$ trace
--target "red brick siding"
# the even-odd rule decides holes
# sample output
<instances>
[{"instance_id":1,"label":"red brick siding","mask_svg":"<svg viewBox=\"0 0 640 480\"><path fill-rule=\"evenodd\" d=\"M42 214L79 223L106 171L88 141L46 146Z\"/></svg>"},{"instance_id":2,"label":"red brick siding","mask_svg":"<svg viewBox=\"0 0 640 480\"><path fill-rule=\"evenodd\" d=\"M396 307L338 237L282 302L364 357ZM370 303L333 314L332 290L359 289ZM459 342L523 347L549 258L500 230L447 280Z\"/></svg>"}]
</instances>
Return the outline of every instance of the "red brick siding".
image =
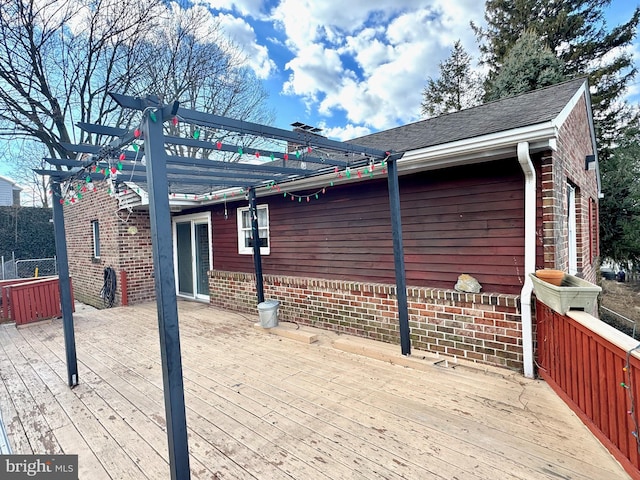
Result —
<instances>
[{"instance_id":1,"label":"red brick siding","mask_svg":"<svg viewBox=\"0 0 640 480\"><path fill-rule=\"evenodd\" d=\"M409 316L412 348L493 365L516 369L522 369L522 351L521 318L517 296L502 294L467 294L442 289L410 287L408 291ZM265 298L280 300L280 319L399 345L399 332L397 313L396 287L391 285L272 275L264 275ZM258 319L256 305L255 274L214 270L210 276L210 303L216 306L246 313Z\"/></svg>"},{"instance_id":2,"label":"red brick siding","mask_svg":"<svg viewBox=\"0 0 640 480\"><path fill-rule=\"evenodd\" d=\"M149 217L147 212L137 212L129 215L127 211L117 211L117 201L107 193L106 182L96 183L97 192L87 192L82 199L72 204L64 206L64 212L70 274L73 278L75 298L81 302L99 307L104 306L99 293L103 285L104 271L105 267L111 267L116 271L117 279L116 304L120 305L122 296L120 277L122 271L126 271L129 303L136 303L153 299L155 295L152 273L153 269ZM101 254L99 259L93 259L93 238L92 223L95 219L99 222Z\"/></svg>"},{"instance_id":3,"label":"red brick siding","mask_svg":"<svg viewBox=\"0 0 640 480\"><path fill-rule=\"evenodd\" d=\"M597 252L597 238L593 239L593 225L597 215L598 196L596 172L585 170L585 157L594 153L592 143L587 114L586 102L583 97L575 106L560 129L557 143L558 147L552 154L552 158L544 158L542 162L543 187L543 224L544 264L538 267L555 268L568 271L567 194L567 181L576 186L577 240L578 275L593 283L596 281L595 268L597 259L593 252Z\"/></svg>"}]
</instances>

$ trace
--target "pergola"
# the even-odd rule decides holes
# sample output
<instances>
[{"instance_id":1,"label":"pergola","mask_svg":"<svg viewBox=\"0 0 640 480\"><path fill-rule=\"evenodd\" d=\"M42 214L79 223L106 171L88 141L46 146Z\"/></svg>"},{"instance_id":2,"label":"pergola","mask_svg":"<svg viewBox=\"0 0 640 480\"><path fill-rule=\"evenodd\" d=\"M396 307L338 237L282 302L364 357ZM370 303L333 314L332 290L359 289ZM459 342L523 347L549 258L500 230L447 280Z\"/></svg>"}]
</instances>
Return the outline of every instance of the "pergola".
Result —
<instances>
[{"instance_id":1,"label":"pergola","mask_svg":"<svg viewBox=\"0 0 640 480\"><path fill-rule=\"evenodd\" d=\"M169 186L175 191L198 193L221 191L231 188L243 188L249 203L253 239L259 238L256 205L256 189L269 189L275 184L282 184L343 169L356 168L376 162L385 162L387 168L396 280L401 348L402 354L410 355L410 342L399 194L397 161L403 155L320 137L313 128L290 131L182 108L177 101L166 105L156 96L137 98L111 93L111 97L123 108L142 112L141 126L131 129L82 123L78 127L99 137L111 139L104 145L64 145L70 153L82 154L82 160L62 159L44 159L52 166L58 168L35 170L40 174L49 176L54 197L53 210L68 377L68 384L72 388L79 383L63 210L65 194L63 187L78 182L103 180L112 173L116 183L126 181L146 184L148 194L162 367L171 479L188 479L190 475L177 304L174 275ZM170 121L174 126L178 121L204 128L262 139L267 148L261 149L219 140L215 142L199 138L199 133L188 137L165 134ZM180 148L246 154L271 159L258 163L232 162L192 156L176 155ZM305 149L304 161L312 164L313 168L300 168L299 162L287 162L289 154L268 149L276 140ZM254 240L253 251L258 303L264 301L260 244ZM144 156L145 166L139 163L141 151ZM126 178L117 180L120 172L126 173Z\"/></svg>"}]
</instances>

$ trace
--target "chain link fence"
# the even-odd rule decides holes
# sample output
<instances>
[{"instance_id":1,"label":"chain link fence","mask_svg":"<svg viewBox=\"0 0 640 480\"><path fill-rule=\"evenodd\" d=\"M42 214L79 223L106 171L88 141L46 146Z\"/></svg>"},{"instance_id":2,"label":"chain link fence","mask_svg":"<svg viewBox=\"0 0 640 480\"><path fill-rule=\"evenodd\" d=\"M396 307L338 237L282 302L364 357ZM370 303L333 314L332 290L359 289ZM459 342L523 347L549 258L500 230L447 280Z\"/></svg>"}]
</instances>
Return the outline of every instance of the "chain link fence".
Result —
<instances>
[{"instance_id":1,"label":"chain link fence","mask_svg":"<svg viewBox=\"0 0 640 480\"><path fill-rule=\"evenodd\" d=\"M2 256L0 266L0 279L5 280L19 278L26 278L50 276L57 275L57 265L55 257L49 258L15 260L15 258L7 260Z\"/></svg>"}]
</instances>

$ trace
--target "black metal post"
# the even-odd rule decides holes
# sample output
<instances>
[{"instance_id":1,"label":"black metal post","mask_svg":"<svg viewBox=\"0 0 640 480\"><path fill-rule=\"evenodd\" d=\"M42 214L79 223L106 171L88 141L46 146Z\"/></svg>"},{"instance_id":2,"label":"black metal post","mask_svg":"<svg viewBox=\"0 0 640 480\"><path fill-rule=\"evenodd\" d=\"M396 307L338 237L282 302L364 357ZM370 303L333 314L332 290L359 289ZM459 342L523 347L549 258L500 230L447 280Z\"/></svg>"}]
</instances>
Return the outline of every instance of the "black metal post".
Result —
<instances>
[{"instance_id":1,"label":"black metal post","mask_svg":"<svg viewBox=\"0 0 640 480\"><path fill-rule=\"evenodd\" d=\"M397 164L395 159L390 158L387 162L388 172L388 183L393 240L394 259L399 320L401 351L403 355L410 355L411 351L410 331L406 287L406 273L405 269L403 245L400 200Z\"/></svg>"},{"instance_id":2,"label":"black metal post","mask_svg":"<svg viewBox=\"0 0 640 480\"><path fill-rule=\"evenodd\" d=\"M260 246L258 215L255 188L251 187L248 192L249 196L249 211L251 219L251 223L253 243L253 249L254 267L256 278L256 290L258 303L264 302L264 289L262 265L261 259Z\"/></svg>"},{"instance_id":3,"label":"black metal post","mask_svg":"<svg viewBox=\"0 0 640 480\"><path fill-rule=\"evenodd\" d=\"M168 184L166 170L166 156L162 123L164 115L162 108L145 114L143 125L145 148L154 269L154 277L159 329L166 419L171 480L186 480L190 478L189 455L180 342L173 256L172 234Z\"/></svg>"},{"instance_id":4,"label":"black metal post","mask_svg":"<svg viewBox=\"0 0 640 480\"><path fill-rule=\"evenodd\" d=\"M69 275L68 257L63 210L61 188L60 183L56 182L51 182L53 195L52 202L56 254L62 315L68 378L68 386L73 387L79 384L74 326L72 299Z\"/></svg>"}]
</instances>

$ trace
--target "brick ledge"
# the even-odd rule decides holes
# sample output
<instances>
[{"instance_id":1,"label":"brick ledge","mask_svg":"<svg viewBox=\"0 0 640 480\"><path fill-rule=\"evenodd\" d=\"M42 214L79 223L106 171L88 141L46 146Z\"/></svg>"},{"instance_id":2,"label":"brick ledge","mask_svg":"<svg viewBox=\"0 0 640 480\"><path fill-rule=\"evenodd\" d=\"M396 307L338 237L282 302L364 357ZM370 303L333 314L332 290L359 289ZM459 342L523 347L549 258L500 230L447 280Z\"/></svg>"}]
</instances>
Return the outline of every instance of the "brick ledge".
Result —
<instances>
[{"instance_id":1,"label":"brick ledge","mask_svg":"<svg viewBox=\"0 0 640 480\"><path fill-rule=\"evenodd\" d=\"M334 290L396 296L396 285L360 282L303 277L273 275L263 275L264 284L285 287L314 289L314 288ZM520 295L493 293L480 293L476 294L459 292L452 289L442 289L438 288L409 286L406 291L410 300L428 299L497 306L515 308L520 312ZM214 270L209 272L210 278L228 278L238 281L255 283L255 273Z\"/></svg>"}]
</instances>

